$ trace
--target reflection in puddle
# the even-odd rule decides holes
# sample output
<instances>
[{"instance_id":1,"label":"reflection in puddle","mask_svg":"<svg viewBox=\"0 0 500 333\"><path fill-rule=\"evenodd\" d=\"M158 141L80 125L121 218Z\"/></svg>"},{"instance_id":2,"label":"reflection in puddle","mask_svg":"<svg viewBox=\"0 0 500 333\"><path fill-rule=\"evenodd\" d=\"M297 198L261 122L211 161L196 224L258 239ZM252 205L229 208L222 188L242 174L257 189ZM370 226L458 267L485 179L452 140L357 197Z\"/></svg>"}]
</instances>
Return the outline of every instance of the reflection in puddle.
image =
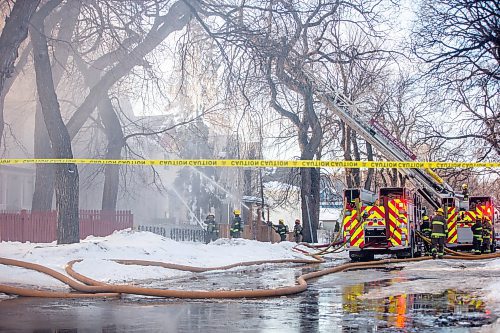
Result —
<instances>
[{"instance_id":1,"label":"reflection in puddle","mask_svg":"<svg viewBox=\"0 0 500 333\"><path fill-rule=\"evenodd\" d=\"M312 281L307 291L294 296L274 298L230 300L189 300L152 298L127 295L118 300L48 300L32 298L17 298L0 301L0 332L57 332L61 331L82 332L155 332L172 331L209 333L216 332L284 332L288 333L343 332L437 332L467 333L473 327L481 326L492 322L496 317L489 313L489 308L481 299L470 294L450 289L438 294L404 294L374 299L367 299L365 294L391 289L408 282L426 284L433 283L433 280L400 276L396 278L385 271L372 270L368 273L350 272L335 276L328 276ZM163 288L168 287L205 290L210 289L247 289L270 288L294 284L299 271L293 267L281 267L270 274L264 270L243 270L221 273L215 272L184 277L173 280L149 282ZM376 281L366 282L368 278Z\"/></svg>"},{"instance_id":2,"label":"reflection in puddle","mask_svg":"<svg viewBox=\"0 0 500 333\"><path fill-rule=\"evenodd\" d=\"M439 294L405 294L375 299L364 299L359 297L375 288L385 287L402 281L389 279L379 281L355 284L342 287L342 308L345 314L343 327L343 331L350 332L370 332L382 329L394 329L398 331L417 331L421 328L430 327L438 328L451 327L476 327L491 323L495 319L487 309L484 303L479 297L453 289L449 289ZM359 317L372 319L360 322Z\"/></svg>"}]
</instances>

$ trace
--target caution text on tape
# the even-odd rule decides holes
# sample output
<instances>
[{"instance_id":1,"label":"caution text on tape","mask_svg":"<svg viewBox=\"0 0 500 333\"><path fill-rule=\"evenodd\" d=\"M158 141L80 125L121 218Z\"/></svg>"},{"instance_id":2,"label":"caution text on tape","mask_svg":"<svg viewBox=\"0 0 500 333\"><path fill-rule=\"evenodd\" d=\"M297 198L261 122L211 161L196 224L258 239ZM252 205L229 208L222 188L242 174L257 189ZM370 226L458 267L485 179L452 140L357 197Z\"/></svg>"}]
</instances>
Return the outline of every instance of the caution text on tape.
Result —
<instances>
[{"instance_id":1,"label":"caution text on tape","mask_svg":"<svg viewBox=\"0 0 500 333\"><path fill-rule=\"evenodd\" d=\"M100 164L131 165L136 165L177 166L210 167L269 167L292 168L316 168L320 167L329 168L430 168L434 169L443 168L500 168L500 162L433 162L379 161L345 161L311 160L228 160L206 159L150 160L121 160L99 159L78 159L0 159L0 165L33 164Z\"/></svg>"}]
</instances>

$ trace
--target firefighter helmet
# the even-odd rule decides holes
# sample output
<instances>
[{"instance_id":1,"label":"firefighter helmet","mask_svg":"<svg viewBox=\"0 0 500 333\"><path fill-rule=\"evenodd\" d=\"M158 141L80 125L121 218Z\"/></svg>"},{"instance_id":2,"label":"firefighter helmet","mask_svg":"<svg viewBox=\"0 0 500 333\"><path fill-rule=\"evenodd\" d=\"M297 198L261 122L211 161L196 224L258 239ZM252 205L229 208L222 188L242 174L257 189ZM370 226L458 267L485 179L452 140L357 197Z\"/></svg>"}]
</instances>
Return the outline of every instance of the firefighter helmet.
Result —
<instances>
[{"instance_id":1,"label":"firefighter helmet","mask_svg":"<svg viewBox=\"0 0 500 333\"><path fill-rule=\"evenodd\" d=\"M468 185L467 184L463 184L462 187L463 191L464 190L468 189Z\"/></svg>"},{"instance_id":2,"label":"firefighter helmet","mask_svg":"<svg viewBox=\"0 0 500 333\"><path fill-rule=\"evenodd\" d=\"M240 215L240 210L236 209L232 212L236 215Z\"/></svg>"},{"instance_id":3,"label":"firefighter helmet","mask_svg":"<svg viewBox=\"0 0 500 333\"><path fill-rule=\"evenodd\" d=\"M424 215L422 219L424 220L422 221L426 221L430 219L429 218L427 215Z\"/></svg>"},{"instance_id":4,"label":"firefighter helmet","mask_svg":"<svg viewBox=\"0 0 500 333\"><path fill-rule=\"evenodd\" d=\"M437 214L444 214L444 210L442 208L438 208L436 211Z\"/></svg>"},{"instance_id":5,"label":"firefighter helmet","mask_svg":"<svg viewBox=\"0 0 500 333\"><path fill-rule=\"evenodd\" d=\"M284 224L284 220L283 219L279 219L279 224Z\"/></svg>"},{"instance_id":6,"label":"firefighter helmet","mask_svg":"<svg viewBox=\"0 0 500 333\"><path fill-rule=\"evenodd\" d=\"M209 217L214 217L216 216L212 213L210 213L206 216Z\"/></svg>"}]
</instances>

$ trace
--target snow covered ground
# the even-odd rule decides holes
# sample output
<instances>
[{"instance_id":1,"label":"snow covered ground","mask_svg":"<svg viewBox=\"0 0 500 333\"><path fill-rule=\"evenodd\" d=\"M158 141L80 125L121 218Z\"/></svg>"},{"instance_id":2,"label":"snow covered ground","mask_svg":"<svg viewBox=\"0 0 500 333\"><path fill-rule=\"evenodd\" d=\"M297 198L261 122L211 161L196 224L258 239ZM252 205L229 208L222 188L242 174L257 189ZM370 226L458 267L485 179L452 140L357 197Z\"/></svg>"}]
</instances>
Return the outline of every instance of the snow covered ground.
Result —
<instances>
[{"instance_id":1,"label":"snow covered ground","mask_svg":"<svg viewBox=\"0 0 500 333\"><path fill-rule=\"evenodd\" d=\"M119 264L106 259L138 259L163 262L202 267L213 267L248 261L271 259L312 259L291 249L297 244L290 242L285 242L272 244L242 239L221 239L209 244L186 242L179 242L148 232L123 230L106 237L89 237L77 244L64 245L9 242L0 242L0 256L11 259L15 259L43 265L65 274L64 269L67 262L76 259L83 259L83 261L74 265L75 271L104 282L116 283L142 280L161 279L192 274L192 273L158 267L131 266ZM10 266L0 265L0 283L15 283L64 288L64 284L44 274Z\"/></svg>"},{"instance_id":2,"label":"snow covered ground","mask_svg":"<svg viewBox=\"0 0 500 333\"><path fill-rule=\"evenodd\" d=\"M63 273L66 263L75 259L84 259L81 263L74 264L75 270L90 277L104 282L117 283L135 282L187 276L193 273L154 267L120 265L107 259L139 259L166 262L193 266L210 267L225 265L240 262L271 259L311 258L292 250L296 243L286 242L273 244L241 239L233 240L221 239L207 245L200 243L178 242L147 232L124 230L107 237L89 237L78 244L63 245L10 242L0 242L0 256L41 264ZM400 278L400 282L371 289L359 297L367 299L377 299L402 294L439 293L449 289L455 289L475 294L485 300L493 313L500 317L500 259L475 261L441 260L399 264L404 269L394 271L395 278ZM42 286L63 290L68 289L64 284L43 274L14 267L0 265L0 283ZM361 274L355 271L336 274L339 284L353 284L363 281L380 278L375 271L365 271ZM482 328L483 332L500 330L499 324ZM339 259L346 259L346 252L333 255ZM238 270L244 268L232 268Z\"/></svg>"}]
</instances>

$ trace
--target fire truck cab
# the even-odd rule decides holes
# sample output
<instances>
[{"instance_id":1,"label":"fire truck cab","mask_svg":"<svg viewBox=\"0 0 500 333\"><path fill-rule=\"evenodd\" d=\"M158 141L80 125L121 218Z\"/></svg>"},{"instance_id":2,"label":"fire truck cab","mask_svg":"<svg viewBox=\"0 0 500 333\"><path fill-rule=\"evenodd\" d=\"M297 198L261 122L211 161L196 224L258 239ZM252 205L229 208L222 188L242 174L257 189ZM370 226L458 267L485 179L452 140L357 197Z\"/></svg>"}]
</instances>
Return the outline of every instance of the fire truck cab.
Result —
<instances>
[{"instance_id":1,"label":"fire truck cab","mask_svg":"<svg viewBox=\"0 0 500 333\"><path fill-rule=\"evenodd\" d=\"M398 258L415 256L420 255L420 244L415 236L421 212L421 204L420 197L411 190L403 187L396 187L392 188L381 188L377 198L370 192L357 189L345 189L344 194L345 213L343 222L345 241L351 260L372 260L375 254L395 254Z\"/></svg>"}]
</instances>

